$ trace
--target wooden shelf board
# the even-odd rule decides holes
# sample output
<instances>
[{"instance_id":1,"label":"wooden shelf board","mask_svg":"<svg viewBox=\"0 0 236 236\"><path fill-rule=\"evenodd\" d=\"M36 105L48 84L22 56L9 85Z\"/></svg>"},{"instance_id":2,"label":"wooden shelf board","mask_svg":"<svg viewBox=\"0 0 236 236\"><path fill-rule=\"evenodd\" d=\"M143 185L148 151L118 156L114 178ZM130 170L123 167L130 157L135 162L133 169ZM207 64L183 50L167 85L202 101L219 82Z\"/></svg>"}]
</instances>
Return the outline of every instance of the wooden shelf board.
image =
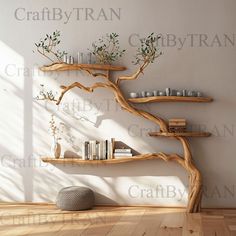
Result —
<instances>
[{"instance_id":1,"label":"wooden shelf board","mask_svg":"<svg viewBox=\"0 0 236 236\"><path fill-rule=\"evenodd\" d=\"M192 97L174 96L154 96L156 97L152 97L136 98L132 98L128 99L129 102L136 103L144 103L161 102L199 102L197 103L212 102L213 100L213 98L209 97Z\"/></svg>"},{"instance_id":2,"label":"wooden shelf board","mask_svg":"<svg viewBox=\"0 0 236 236\"><path fill-rule=\"evenodd\" d=\"M111 159L107 160L84 160L77 158L61 158L57 159L49 157L43 157L40 159L44 162L50 163L53 164L66 164L91 165L110 164L115 164L128 162L137 161L141 161L154 159L158 159L160 158L157 153L147 153L149 154L144 154L131 157L127 157Z\"/></svg>"},{"instance_id":3,"label":"wooden shelf board","mask_svg":"<svg viewBox=\"0 0 236 236\"><path fill-rule=\"evenodd\" d=\"M114 71L121 71L126 70L126 67L120 66L111 65L95 64L75 64L57 63L53 63L55 64L48 65L41 67L40 68L41 71L60 71L77 70L97 70Z\"/></svg>"},{"instance_id":4,"label":"wooden shelf board","mask_svg":"<svg viewBox=\"0 0 236 236\"><path fill-rule=\"evenodd\" d=\"M211 133L207 132L187 132L175 133L167 132L169 133L165 132L150 132L149 135L153 137L157 137L161 136L168 137L207 137L211 136Z\"/></svg>"}]
</instances>

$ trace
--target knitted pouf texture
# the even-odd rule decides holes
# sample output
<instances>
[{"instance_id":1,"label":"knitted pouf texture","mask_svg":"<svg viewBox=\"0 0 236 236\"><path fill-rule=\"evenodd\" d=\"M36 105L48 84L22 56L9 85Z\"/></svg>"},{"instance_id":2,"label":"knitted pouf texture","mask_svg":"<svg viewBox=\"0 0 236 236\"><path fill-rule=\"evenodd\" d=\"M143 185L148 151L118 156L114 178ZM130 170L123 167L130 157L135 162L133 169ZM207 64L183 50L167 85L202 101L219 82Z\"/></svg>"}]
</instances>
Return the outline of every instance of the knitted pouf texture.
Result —
<instances>
[{"instance_id":1,"label":"knitted pouf texture","mask_svg":"<svg viewBox=\"0 0 236 236\"><path fill-rule=\"evenodd\" d=\"M92 190L86 187L76 186L69 186L71 187L66 187L60 190L57 196L56 204L59 209L64 210L73 211L86 210L91 209L94 205L95 198Z\"/></svg>"}]
</instances>

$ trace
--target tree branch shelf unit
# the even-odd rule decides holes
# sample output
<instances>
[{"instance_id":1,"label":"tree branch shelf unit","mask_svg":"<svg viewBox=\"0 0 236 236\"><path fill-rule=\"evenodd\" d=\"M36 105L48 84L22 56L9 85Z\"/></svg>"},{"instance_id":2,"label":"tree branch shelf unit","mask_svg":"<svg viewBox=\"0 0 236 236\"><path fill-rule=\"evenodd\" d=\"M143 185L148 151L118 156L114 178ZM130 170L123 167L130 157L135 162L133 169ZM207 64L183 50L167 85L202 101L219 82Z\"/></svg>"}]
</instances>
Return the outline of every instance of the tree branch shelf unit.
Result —
<instances>
[{"instance_id":1,"label":"tree branch shelf unit","mask_svg":"<svg viewBox=\"0 0 236 236\"><path fill-rule=\"evenodd\" d=\"M111 72L124 71L127 67L119 66L91 64L75 64L55 63L51 65L41 67L40 69L45 72L50 71L58 71L79 70L87 72L91 76L95 78L100 77L104 79L104 82L95 82L92 86L87 87L77 81L67 86L63 85L61 86L62 90L59 98L56 103L58 105L68 91L74 88L78 88L86 92L92 92L96 89L101 88L110 89L113 93L116 101L121 107L124 110L135 115L140 116L154 123L160 127L160 132L153 132L149 133L150 136L155 137L174 138L183 146L183 155L175 154L167 154L162 152L142 154L132 157L107 160L91 160L91 161L74 158L64 158L58 159L47 157L41 157L42 161L53 164L62 164L95 165L118 164L136 161L142 161L156 159L160 159L166 161L174 161L183 167L187 172L189 176L189 188L188 203L186 211L190 213L200 212L201 199L202 195L202 178L200 173L193 161L188 138L195 137L209 137L211 134L207 132L194 132L172 133L168 132L168 126L166 121L162 118L140 109L134 105L140 103L165 102L190 102L205 103L214 101L209 97L179 97L175 96L171 97L162 96L142 98L132 98L126 99L120 87L121 82L137 79L150 62L145 61L137 70L134 74L127 76L119 76L115 81L110 77Z\"/></svg>"}]
</instances>

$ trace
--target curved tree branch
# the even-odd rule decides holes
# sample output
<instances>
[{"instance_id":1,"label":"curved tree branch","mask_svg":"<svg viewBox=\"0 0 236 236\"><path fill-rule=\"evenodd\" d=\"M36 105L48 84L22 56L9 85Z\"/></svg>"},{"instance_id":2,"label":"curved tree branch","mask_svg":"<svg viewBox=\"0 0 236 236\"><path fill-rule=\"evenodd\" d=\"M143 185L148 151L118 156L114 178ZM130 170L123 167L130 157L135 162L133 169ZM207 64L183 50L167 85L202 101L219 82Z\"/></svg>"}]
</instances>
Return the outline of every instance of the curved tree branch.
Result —
<instances>
[{"instance_id":1,"label":"curved tree branch","mask_svg":"<svg viewBox=\"0 0 236 236\"><path fill-rule=\"evenodd\" d=\"M164 120L149 113L145 111L140 110L134 107L127 102L119 87L114 83L109 80L107 81L109 82L105 83L100 82L96 83L90 87L87 87L78 82L76 82L68 86L60 86L63 90L56 104L59 105L61 101L65 94L66 93L70 90L76 87L77 87L88 92L92 92L97 88L108 88L112 90L115 95L116 100L124 110L128 111L133 114L141 116L155 123L160 126L161 131L166 132L167 132L167 125Z\"/></svg>"},{"instance_id":2,"label":"curved tree branch","mask_svg":"<svg viewBox=\"0 0 236 236\"><path fill-rule=\"evenodd\" d=\"M143 63L133 75L127 76L121 76L117 78L116 83L118 86L120 82L122 80L133 80L137 79L140 74L143 73L144 69L148 66L150 62L146 60Z\"/></svg>"},{"instance_id":3,"label":"curved tree branch","mask_svg":"<svg viewBox=\"0 0 236 236\"><path fill-rule=\"evenodd\" d=\"M61 101L65 94L66 93L70 90L76 87L77 87L88 92L92 92L95 90L93 89L99 88L103 88L101 87L107 88L105 87L110 87L110 85L105 83L100 82L96 83L92 86L91 87L87 87L78 82L76 82L68 86L63 86L62 84L61 88L64 90L61 92L61 94L56 104L59 105Z\"/></svg>"},{"instance_id":4,"label":"curved tree branch","mask_svg":"<svg viewBox=\"0 0 236 236\"><path fill-rule=\"evenodd\" d=\"M189 212L198 212L200 211L200 207L202 194L202 186L201 188L202 182L202 178L200 173L193 163L192 159L192 155L190 150L190 146L186 138L182 137L176 137L181 143L183 147L184 153L184 158L185 168L189 174L189 194L188 198L189 198L187 210Z\"/></svg>"}]
</instances>

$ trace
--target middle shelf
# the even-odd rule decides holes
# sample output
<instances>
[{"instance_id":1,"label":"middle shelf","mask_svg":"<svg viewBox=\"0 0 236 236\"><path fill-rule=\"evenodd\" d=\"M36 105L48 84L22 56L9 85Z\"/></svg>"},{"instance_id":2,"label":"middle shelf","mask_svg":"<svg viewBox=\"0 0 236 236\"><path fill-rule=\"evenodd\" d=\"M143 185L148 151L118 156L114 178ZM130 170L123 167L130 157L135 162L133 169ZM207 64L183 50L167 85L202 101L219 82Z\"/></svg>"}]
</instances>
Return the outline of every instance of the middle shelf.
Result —
<instances>
[{"instance_id":1,"label":"middle shelf","mask_svg":"<svg viewBox=\"0 0 236 236\"><path fill-rule=\"evenodd\" d=\"M129 98L128 101L134 103L144 103L161 102L190 102L205 103L212 102L213 100L213 98L209 97L192 97L174 96L152 96L154 97L149 97L133 98Z\"/></svg>"},{"instance_id":2,"label":"middle shelf","mask_svg":"<svg viewBox=\"0 0 236 236\"><path fill-rule=\"evenodd\" d=\"M211 133L209 132L200 132L194 131L191 131L187 132L174 133L170 132L149 132L149 136L155 137L156 135L156 137L160 136L167 137L207 137L211 136Z\"/></svg>"}]
</instances>

